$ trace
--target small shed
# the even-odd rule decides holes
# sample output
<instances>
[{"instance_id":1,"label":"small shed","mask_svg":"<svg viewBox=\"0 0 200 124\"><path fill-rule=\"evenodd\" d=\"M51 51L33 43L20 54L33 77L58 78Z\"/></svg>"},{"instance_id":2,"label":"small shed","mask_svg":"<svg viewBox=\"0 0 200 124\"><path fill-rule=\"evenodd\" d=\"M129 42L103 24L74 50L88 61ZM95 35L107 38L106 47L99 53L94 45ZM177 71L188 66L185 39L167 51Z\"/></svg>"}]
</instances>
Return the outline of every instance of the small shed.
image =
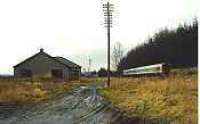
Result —
<instances>
[{"instance_id":1,"label":"small shed","mask_svg":"<svg viewBox=\"0 0 200 124\"><path fill-rule=\"evenodd\" d=\"M30 57L25 60L14 66L14 77L19 78L40 78L57 79L66 81L71 80L77 80L80 78L81 70L81 66L65 58L61 57L53 57L48 54L42 49L40 49L40 51L34 55Z\"/></svg>"}]
</instances>

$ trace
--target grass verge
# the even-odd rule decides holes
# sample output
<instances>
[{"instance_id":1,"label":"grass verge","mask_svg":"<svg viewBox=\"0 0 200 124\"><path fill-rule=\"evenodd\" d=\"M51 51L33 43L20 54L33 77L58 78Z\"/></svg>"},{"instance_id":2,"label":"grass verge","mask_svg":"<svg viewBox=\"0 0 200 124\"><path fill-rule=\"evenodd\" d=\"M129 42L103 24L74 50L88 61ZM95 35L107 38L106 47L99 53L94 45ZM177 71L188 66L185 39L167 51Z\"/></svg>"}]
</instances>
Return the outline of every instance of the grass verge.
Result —
<instances>
[{"instance_id":1,"label":"grass verge","mask_svg":"<svg viewBox=\"0 0 200 124\"><path fill-rule=\"evenodd\" d=\"M185 123L196 124L197 122L197 100L198 96L197 87L197 72L189 73L186 71L177 70L176 73L172 73L169 77L164 78L158 77L153 77L131 78L111 78L111 87L102 89L101 88L100 92L105 98L112 102L114 106L119 108L121 111L126 112L129 117L135 117L146 118L147 120L156 119L160 119L171 120L171 123L181 124Z\"/></svg>"},{"instance_id":2,"label":"grass verge","mask_svg":"<svg viewBox=\"0 0 200 124\"><path fill-rule=\"evenodd\" d=\"M77 85L81 85L79 83L63 82L38 82L22 81L8 80L10 81L4 80L0 80L0 104L4 104L21 105L33 104L36 103L51 99L63 94L64 93L70 90Z\"/></svg>"}]
</instances>

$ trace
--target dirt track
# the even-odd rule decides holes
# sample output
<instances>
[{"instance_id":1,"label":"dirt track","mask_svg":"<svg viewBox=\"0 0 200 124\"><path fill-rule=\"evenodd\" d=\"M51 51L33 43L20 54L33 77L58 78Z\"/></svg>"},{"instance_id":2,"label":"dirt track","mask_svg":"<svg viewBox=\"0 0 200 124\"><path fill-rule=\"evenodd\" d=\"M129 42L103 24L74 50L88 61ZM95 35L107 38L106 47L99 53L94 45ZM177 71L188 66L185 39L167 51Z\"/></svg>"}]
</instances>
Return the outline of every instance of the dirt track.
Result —
<instances>
[{"instance_id":1,"label":"dirt track","mask_svg":"<svg viewBox=\"0 0 200 124\"><path fill-rule=\"evenodd\" d=\"M81 87L76 89L69 93L66 93L63 98L59 99L46 103L41 104L30 108L15 108L11 106L5 106L0 108L0 124L73 124L75 123L80 124L78 123L85 124L107 124L111 123L112 113L107 102L100 96L96 94L96 88L99 86L95 85L91 85L93 86Z\"/></svg>"}]
</instances>

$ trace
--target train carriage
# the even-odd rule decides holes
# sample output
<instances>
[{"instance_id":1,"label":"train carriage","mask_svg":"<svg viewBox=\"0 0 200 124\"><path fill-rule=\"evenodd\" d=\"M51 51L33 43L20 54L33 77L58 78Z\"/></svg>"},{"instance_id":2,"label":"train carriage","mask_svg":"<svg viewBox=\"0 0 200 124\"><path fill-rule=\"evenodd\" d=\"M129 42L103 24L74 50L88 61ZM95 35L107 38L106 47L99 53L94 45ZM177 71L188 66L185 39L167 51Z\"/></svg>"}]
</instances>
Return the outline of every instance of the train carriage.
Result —
<instances>
[{"instance_id":1,"label":"train carriage","mask_svg":"<svg viewBox=\"0 0 200 124\"><path fill-rule=\"evenodd\" d=\"M151 65L139 67L129 69L123 70L123 76L127 76L142 75L160 75L164 76L168 75L170 71L170 67L169 64L164 63L161 63L157 64Z\"/></svg>"}]
</instances>

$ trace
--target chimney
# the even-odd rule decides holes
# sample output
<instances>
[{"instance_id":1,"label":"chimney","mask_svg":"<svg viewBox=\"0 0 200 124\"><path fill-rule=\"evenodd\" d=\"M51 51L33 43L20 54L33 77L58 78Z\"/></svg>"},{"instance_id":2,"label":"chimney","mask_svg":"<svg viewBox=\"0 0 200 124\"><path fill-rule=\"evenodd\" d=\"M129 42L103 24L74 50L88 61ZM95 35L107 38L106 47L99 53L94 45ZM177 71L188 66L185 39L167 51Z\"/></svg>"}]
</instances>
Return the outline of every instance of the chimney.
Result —
<instances>
[{"instance_id":1,"label":"chimney","mask_svg":"<svg viewBox=\"0 0 200 124\"><path fill-rule=\"evenodd\" d=\"M44 49L42 48L41 47L40 52L44 52Z\"/></svg>"}]
</instances>

